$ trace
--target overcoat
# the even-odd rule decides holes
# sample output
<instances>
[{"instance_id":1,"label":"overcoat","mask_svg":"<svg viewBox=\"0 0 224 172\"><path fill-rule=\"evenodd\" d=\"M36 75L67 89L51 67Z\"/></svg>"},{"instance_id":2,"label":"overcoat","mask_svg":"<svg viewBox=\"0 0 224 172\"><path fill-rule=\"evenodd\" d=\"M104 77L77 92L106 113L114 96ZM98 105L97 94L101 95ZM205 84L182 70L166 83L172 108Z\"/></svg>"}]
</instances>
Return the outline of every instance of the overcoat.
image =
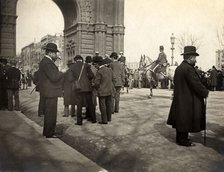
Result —
<instances>
[{"instance_id":1,"label":"overcoat","mask_svg":"<svg viewBox=\"0 0 224 172\"><path fill-rule=\"evenodd\" d=\"M109 96L113 94L114 85L113 84L113 73L111 69L107 67L103 66L104 67L99 67L101 68L97 71L96 75L94 83L95 81L95 85L97 89L98 95L99 96Z\"/></svg>"},{"instance_id":2,"label":"overcoat","mask_svg":"<svg viewBox=\"0 0 224 172\"><path fill-rule=\"evenodd\" d=\"M72 105L72 83L73 82L69 81L69 70L71 69L69 69L65 72L63 82L63 91L64 105Z\"/></svg>"},{"instance_id":3,"label":"overcoat","mask_svg":"<svg viewBox=\"0 0 224 172\"><path fill-rule=\"evenodd\" d=\"M42 96L50 98L53 97L60 97L62 94L62 85L63 73L61 72L59 72L58 68L52 60L46 57L44 57L41 61L39 65L39 77L40 85L39 83L40 92L42 95Z\"/></svg>"},{"instance_id":4,"label":"overcoat","mask_svg":"<svg viewBox=\"0 0 224 172\"><path fill-rule=\"evenodd\" d=\"M115 83L114 82L115 86L116 87L122 87L124 85L125 81L125 72L124 67L119 61L115 61L110 64L110 68L112 69Z\"/></svg>"},{"instance_id":5,"label":"overcoat","mask_svg":"<svg viewBox=\"0 0 224 172\"><path fill-rule=\"evenodd\" d=\"M205 87L201 82L199 77L194 67L187 62L183 61L180 66L177 67L175 71L174 80L174 95L168 118L167 124L172 126L174 129L175 127L178 132L198 132L205 129L205 107L204 100L208 95L208 91Z\"/></svg>"},{"instance_id":6,"label":"overcoat","mask_svg":"<svg viewBox=\"0 0 224 172\"><path fill-rule=\"evenodd\" d=\"M211 86L217 86L217 77L218 73L216 69L211 69L210 78L211 82Z\"/></svg>"},{"instance_id":7,"label":"overcoat","mask_svg":"<svg viewBox=\"0 0 224 172\"><path fill-rule=\"evenodd\" d=\"M7 85L7 89L19 90L19 85L20 77L21 73L19 69L15 67L9 67L6 71L6 77L7 83L6 81Z\"/></svg>"},{"instance_id":8,"label":"overcoat","mask_svg":"<svg viewBox=\"0 0 224 172\"><path fill-rule=\"evenodd\" d=\"M81 88L80 92L90 92L92 91L91 80L94 76L93 72L91 70L89 65L80 61L78 61L72 65L71 66L70 70L68 74L68 78L70 82L73 82L74 80L78 80L81 71L82 65L84 65L82 73L80 77L79 83L80 81Z\"/></svg>"},{"instance_id":9,"label":"overcoat","mask_svg":"<svg viewBox=\"0 0 224 172\"><path fill-rule=\"evenodd\" d=\"M79 82L81 87L81 90L77 92L74 89L72 92L72 96L73 98L72 103L76 105L80 103L79 94L82 93L87 93L92 92L91 78L92 80L94 76L94 75L92 71L91 70L90 65L87 64L80 61L78 61L72 65L68 73L68 80L71 82L75 82L73 81L78 80L82 67L83 65L83 70L81 75L80 78ZM82 105L85 106L87 105L86 98L87 100L86 96L83 96L81 102L82 100Z\"/></svg>"}]
</instances>

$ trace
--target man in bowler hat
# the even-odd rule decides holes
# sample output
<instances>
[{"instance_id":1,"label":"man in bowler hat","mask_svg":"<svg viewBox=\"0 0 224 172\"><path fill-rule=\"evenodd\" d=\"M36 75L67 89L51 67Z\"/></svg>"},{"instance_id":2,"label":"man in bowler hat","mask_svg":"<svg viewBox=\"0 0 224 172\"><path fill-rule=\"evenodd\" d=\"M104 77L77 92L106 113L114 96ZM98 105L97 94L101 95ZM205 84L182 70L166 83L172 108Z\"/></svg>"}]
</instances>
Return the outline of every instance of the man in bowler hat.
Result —
<instances>
[{"instance_id":1,"label":"man in bowler hat","mask_svg":"<svg viewBox=\"0 0 224 172\"><path fill-rule=\"evenodd\" d=\"M58 59L57 52L59 52L58 48L57 50L57 45L53 43L48 43L45 48L46 51L44 56L39 65L39 85L40 93L44 98L44 112L45 112L44 116L44 120L43 135L47 137L48 138L54 138L58 137L55 133L56 122L57 116L57 103L58 99L62 94L62 83L63 73L58 70L58 68L54 62Z\"/></svg>"},{"instance_id":2,"label":"man in bowler hat","mask_svg":"<svg viewBox=\"0 0 224 172\"><path fill-rule=\"evenodd\" d=\"M196 56L199 56L194 46L185 46L184 49L184 53L182 54L184 59L182 63L176 68L174 78L174 95L168 118L167 124L171 126L176 129L176 144L183 146L192 146L196 145L188 138L188 132L199 132L205 129L205 105L204 100L208 95L209 92L201 82L199 76L196 71L194 67L196 62Z\"/></svg>"}]
</instances>

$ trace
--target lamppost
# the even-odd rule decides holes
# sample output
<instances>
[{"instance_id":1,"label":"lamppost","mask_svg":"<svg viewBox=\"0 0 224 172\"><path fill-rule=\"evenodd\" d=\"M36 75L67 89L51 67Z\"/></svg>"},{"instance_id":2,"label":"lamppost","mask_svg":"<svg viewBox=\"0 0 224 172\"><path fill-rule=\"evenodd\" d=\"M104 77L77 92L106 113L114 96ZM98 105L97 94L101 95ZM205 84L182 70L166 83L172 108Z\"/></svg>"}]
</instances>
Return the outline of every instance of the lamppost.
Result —
<instances>
[{"instance_id":1,"label":"lamppost","mask_svg":"<svg viewBox=\"0 0 224 172\"><path fill-rule=\"evenodd\" d=\"M170 38L171 44L172 45L171 49L172 53L171 60L171 65L173 65L173 57L174 59L173 53L175 48L174 47L175 39L174 34L173 32Z\"/></svg>"}]
</instances>

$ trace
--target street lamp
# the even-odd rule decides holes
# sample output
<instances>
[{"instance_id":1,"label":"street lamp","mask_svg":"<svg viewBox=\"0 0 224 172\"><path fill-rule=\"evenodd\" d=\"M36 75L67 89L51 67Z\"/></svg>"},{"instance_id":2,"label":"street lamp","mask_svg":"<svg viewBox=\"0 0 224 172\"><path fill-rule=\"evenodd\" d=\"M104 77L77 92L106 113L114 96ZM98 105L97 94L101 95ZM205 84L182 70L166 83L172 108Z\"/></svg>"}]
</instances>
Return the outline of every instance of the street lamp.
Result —
<instances>
[{"instance_id":1,"label":"street lamp","mask_svg":"<svg viewBox=\"0 0 224 172\"><path fill-rule=\"evenodd\" d=\"M171 60L171 65L173 65L173 57L174 59L173 53L175 48L174 47L175 39L174 34L173 32L170 38L171 44L172 45L171 49L172 53Z\"/></svg>"}]
</instances>

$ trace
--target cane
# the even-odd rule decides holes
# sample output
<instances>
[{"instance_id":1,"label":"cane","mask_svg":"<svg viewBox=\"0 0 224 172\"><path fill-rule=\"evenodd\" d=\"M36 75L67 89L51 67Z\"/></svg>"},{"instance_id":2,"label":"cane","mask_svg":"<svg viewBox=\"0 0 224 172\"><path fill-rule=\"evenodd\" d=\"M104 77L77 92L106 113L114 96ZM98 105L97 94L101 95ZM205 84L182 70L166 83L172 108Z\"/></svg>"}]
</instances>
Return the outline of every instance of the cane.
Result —
<instances>
[{"instance_id":1,"label":"cane","mask_svg":"<svg viewBox=\"0 0 224 172\"><path fill-rule=\"evenodd\" d=\"M30 95L31 95L36 88L38 86L36 86L31 90Z\"/></svg>"},{"instance_id":2,"label":"cane","mask_svg":"<svg viewBox=\"0 0 224 172\"><path fill-rule=\"evenodd\" d=\"M205 120L205 124L204 137L204 145L206 145L206 110L207 102L207 98L205 98L204 104L205 112L204 110Z\"/></svg>"}]
</instances>

